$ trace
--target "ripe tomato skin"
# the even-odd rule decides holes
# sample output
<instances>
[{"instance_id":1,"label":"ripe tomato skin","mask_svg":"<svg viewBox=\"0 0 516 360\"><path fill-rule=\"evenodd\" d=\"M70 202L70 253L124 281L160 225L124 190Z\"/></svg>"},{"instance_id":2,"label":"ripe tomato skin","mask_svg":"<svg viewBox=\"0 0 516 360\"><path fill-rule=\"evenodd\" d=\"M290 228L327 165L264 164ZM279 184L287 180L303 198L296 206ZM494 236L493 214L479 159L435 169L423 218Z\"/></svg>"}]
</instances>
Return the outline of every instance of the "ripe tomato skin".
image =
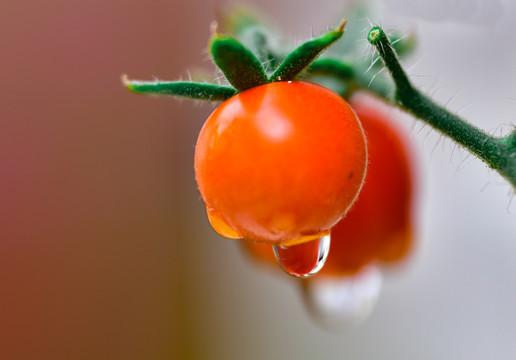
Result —
<instances>
[{"instance_id":1,"label":"ripe tomato skin","mask_svg":"<svg viewBox=\"0 0 516 360\"><path fill-rule=\"evenodd\" d=\"M195 158L196 178L212 224L220 234L232 238L243 237L272 244L290 244L309 240L326 232L342 218L356 198L361 188L366 170L367 154L365 139L361 125L351 107L339 96L327 89L315 84L294 81L267 84L244 91L220 105L209 117L201 130L196 147Z\"/></svg>"},{"instance_id":2,"label":"ripe tomato skin","mask_svg":"<svg viewBox=\"0 0 516 360\"><path fill-rule=\"evenodd\" d=\"M364 184L357 200L347 214L331 231L331 244L329 254L324 266L315 277L324 276L346 276L355 274L364 267L375 262L394 263L406 258L412 244L411 208L414 176L406 142L403 135L397 130L389 119L371 103L371 98L352 100L351 104L356 112L363 126L368 142L369 165ZM243 249L254 258L274 265L276 262L271 246L254 242L242 242Z\"/></svg>"}]
</instances>

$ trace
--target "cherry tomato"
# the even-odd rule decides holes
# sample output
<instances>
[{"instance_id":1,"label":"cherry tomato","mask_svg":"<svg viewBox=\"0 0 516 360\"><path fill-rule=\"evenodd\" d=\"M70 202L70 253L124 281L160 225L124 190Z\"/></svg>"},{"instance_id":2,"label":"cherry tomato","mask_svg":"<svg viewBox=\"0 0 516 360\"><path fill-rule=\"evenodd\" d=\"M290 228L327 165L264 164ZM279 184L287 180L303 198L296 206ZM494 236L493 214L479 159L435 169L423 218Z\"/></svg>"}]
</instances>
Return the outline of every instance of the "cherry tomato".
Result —
<instances>
[{"instance_id":1,"label":"cherry tomato","mask_svg":"<svg viewBox=\"0 0 516 360\"><path fill-rule=\"evenodd\" d=\"M331 231L331 242L329 254L325 264L316 277L323 275L332 275L343 276L355 274L363 267L376 261L395 262L405 257L411 245L412 237L411 222L412 174L407 145L403 136L386 116L371 103L372 99L351 102L363 126L367 139L369 162L364 185L356 202L347 214ZM242 247L254 257L272 264L276 262L271 246L254 242L245 242Z\"/></svg>"},{"instance_id":2,"label":"cherry tomato","mask_svg":"<svg viewBox=\"0 0 516 360\"><path fill-rule=\"evenodd\" d=\"M211 224L220 235L230 238L244 238L274 244L291 244L309 241L326 233L344 216L359 193L366 172L367 152L363 130L353 110L341 97L326 88L310 83L293 81L267 84L242 92L223 103L208 118L199 135L195 155L195 169L198 186L205 203Z\"/></svg>"}]
</instances>

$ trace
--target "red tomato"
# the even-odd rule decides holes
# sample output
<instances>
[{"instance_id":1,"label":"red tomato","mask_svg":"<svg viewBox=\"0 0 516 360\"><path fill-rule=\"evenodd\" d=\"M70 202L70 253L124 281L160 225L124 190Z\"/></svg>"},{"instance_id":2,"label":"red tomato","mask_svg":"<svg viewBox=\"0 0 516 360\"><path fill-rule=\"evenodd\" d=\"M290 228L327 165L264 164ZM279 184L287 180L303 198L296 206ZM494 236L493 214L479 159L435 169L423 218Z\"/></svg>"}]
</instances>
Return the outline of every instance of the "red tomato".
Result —
<instances>
[{"instance_id":1,"label":"red tomato","mask_svg":"<svg viewBox=\"0 0 516 360\"><path fill-rule=\"evenodd\" d=\"M318 274L325 275L352 275L365 266L376 261L395 262L405 257L411 245L411 214L412 176L407 148L404 138L384 114L371 105L371 98L366 101L352 101L352 105L361 121L368 140L368 149L369 163L364 185L356 202L347 214L331 231L331 242L329 254L325 264ZM242 245L254 258L276 263L271 245L253 242L246 242ZM307 263L312 258L307 258Z\"/></svg>"},{"instance_id":2,"label":"red tomato","mask_svg":"<svg viewBox=\"0 0 516 360\"><path fill-rule=\"evenodd\" d=\"M241 93L226 101L213 112L204 125L198 139L195 155L195 171L200 192L205 202L211 224L220 235L231 238L246 238L272 244L291 244L309 241L326 233L346 214L361 188L366 170L367 152L363 130L353 110L340 96L321 86L304 82L277 82L256 87Z\"/></svg>"}]
</instances>

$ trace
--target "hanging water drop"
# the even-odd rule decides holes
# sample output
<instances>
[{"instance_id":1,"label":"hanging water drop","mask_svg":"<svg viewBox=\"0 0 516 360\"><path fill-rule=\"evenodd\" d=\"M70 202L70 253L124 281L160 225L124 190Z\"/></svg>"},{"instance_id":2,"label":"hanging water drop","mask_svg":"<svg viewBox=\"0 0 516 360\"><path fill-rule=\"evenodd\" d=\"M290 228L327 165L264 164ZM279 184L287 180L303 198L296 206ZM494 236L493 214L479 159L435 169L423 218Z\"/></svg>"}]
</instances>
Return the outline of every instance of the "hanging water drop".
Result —
<instances>
[{"instance_id":1,"label":"hanging water drop","mask_svg":"<svg viewBox=\"0 0 516 360\"><path fill-rule=\"evenodd\" d=\"M372 311L378 298L381 289L382 279L380 271L375 266L368 266L355 275L342 277L330 276L323 276L307 280L302 284L303 298L306 308L316 323L329 330L338 330L351 325L356 325L364 321Z\"/></svg>"},{"instance_id":2,"label":"hanging water drop","mask_svg":"<svg viewBox=\"0 0 516 360\"><path fill-rule=\"evenodd\" d=\"M284 271L290 275L301 278L306 278L311 276L318 272L323 266L329 253L330 243L330 233L318 239L295 245L289 246L283 246L281 245L273 246L274 253L279 264Z\"/></svg>"}]
</instances>

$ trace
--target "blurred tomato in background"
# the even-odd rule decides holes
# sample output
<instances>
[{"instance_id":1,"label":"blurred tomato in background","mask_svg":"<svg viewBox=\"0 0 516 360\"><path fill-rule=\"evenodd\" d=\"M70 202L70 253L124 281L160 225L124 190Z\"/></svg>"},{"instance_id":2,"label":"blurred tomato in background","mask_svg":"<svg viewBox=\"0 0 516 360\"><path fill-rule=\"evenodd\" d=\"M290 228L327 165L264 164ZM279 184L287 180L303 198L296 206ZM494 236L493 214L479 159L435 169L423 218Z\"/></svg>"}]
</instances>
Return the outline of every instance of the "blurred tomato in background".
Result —
<instances>
[{"instance_id":1,"label":"blurred tomato in background","mask_svg":"<svg viewBox=\"0 0 516 360\"><path fill-rule=\"evenodd\" d=\"M421 243L405 273L388 281L374 314L361 327L340 333L324 333L304 313L297 289L279 277L265 275L246 262L233 241L219 237L209 227L194 179L193 154L198 132L213 107L172 99L139 97L126 91L119 81L123 72L140 79L176 79L195 67L213 68L205 58L210 26L223 2L130 1L6 1L0 3L0 70L2 81L0 92L0 359L195 359L324 357L329 358L433 358L513 359L516 352L516 315L513 304L516 300L516 238L515 203L508 205L508 186L459 149L418 123L407 117L398 116L424 154L417 158L422 183ZM514 121L516 75L511 70L516 51L506 37L515 30L513 5L505 0L493 2L503 11L493 15L482 1L473 2L468 12L448 11L446 2L437 2L431 17L422 17L408 1L383 1L384 15L373 20L405 29L417 28L420 50L407 67L418 85L448 106L489 131L500 131L498 125ZM296 41L340 22L346 4L266 0L258 4ZM480 14L497 21L475 23Z\"/></svg>"},{"instance_id":2,"label":"blurred tomato in background","mask_svg":"<svg viewBox=\"0 0 516 360\"><path fill-rule=\"evenodd\" d=\"M389 112L386 106L373 97L362 94L352 96L351 105L359 118L367 138L368 166L364 185L357 200L343 219L332 228L330 250L324 265L317 274L297 283L301 286L303 298L316 323L333 330L363 321L372 310L381 290L381 275L377 268L387 264L392 267L406 261L417 237L414 233L414 188L416 177L412 154L413 148L404 133L400 132L386 114ZM275 265L277 261L271 245L257 242L243 240L241 244L244 251L252 259ZM310 251L313 247L308 243L292 247L303 249L295 251L298 258L291 263L301 269L312 266L314 250ZM288 270L282 265L286 272L292 273L292 269ZM317 246L319 242L312 242Z\"/></svg>"}]
</instances>

